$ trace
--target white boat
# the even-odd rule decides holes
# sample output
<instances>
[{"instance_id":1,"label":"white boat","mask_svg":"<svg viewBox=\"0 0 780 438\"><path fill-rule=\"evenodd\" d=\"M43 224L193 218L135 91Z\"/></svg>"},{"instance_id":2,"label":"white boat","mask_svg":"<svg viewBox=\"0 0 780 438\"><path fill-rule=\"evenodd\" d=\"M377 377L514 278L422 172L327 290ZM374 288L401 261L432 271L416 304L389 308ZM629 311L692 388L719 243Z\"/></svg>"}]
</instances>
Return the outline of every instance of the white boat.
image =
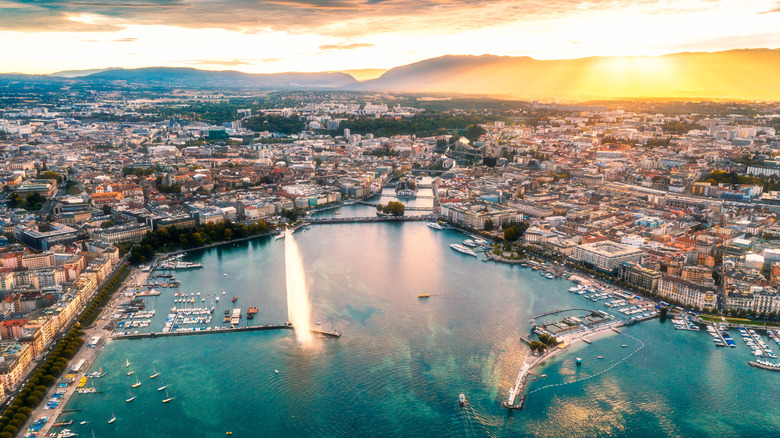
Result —
<instances>
[{"instance_id":1,"label":"white boat","mask_svg":"<svg viewBox=\"0 0 780 438\"><path fill-rule=\"evenodd\" d=\"M477 257L477 254L469 248L465 246L458 244L451 244L450 247L455 250L462 253L476 257Z\"/></svg>"},{"instance_id":2,"label":"white boat","mask_svg":"<svg viewBox=\"0 0 780 438\"><path fill-rule=\"evenodd\" d=\"M173 400L173 397L170 397L166 388L166 398L162 400L163 403L167 403Z\"/></svg>"},{"instance_id":3,"label":"white boat","mask_svg":"<svg viewBox=\"0 0 780 438\"><path fill-rule=\"evenodd\" d=\"M156 367L153 366L154 372L151 376L150 374L150 379L153 379L159 376L159 372L156 371Z\"/></svg>"},{"instance_id":4,"label":"white boat","mask_svg":"<svg viewBox=\"0 0 780 438\"><path fill-rule=\"evenodd\" d=\"M226 295L226 291L222 291L222 295Z\"/></svg>"},{"instance_id":5,"label":"white boat","mask_svg":"<svg viewBox=\"0 0 780 438\"><path fill-rule=\"evenodd\" d=\"M126 398L126 402L133 402L131 401L135 400L136 396L133 396L129 397L127 400Z\"/></svg>"},{"instance_id":6,"label":"white boat","mask_svg":"<svg viewBox=\"0 0 780 438\"><path fill-rule=\"evenodd\" d=\"M228 274L227 273L223 273L223 276L228 276Z\"/></svg>"},{"instance_id":7,"label":"white boat","mask_svg":"<svg viewBox=\"0 0 780 438\"><path fill-rule=\"evenodd\" d=\"M140 386L141 386L141 382L139 381L137 377L136 378L136 383L131 385L132 388L136 388Z\"/></svg>"},{"instance_id":8,"label":"white boat","mask_svg":"<svg viewBox=\"0 0 780 438\"><path fill-rule=\"evenodd\" d=\"M110 424L116 421L116 418L114 414L112 412L112 417L108 420L108 424Z\"/></svg>"},{"instance_id":9,"label":"white boat","mask_svg":"<svg viewBox=\"0 0 780 438\"><path fill-rule=\"evenodd\" d=\"M134 374L134 371L130 370L132 371L129 371L125 374L129 376Z\"/></svg>"},{"instance_id":10,"label":"white boat","mask_svg":"<svg viewBox=\"0 0 780 438\"><path fill-rule=\"evenodd\" d=\"M274 371L277 375L279 372L276 368Z\"/></svg>"},{"instance_id":11,"label":"white boat","mask_svg":"<svg viewBox=\"0 0 780 438\"><path fill-rule=\"evenodd\" d=\"M126 367L129 367L130 364L129 359L126 358Z\"/></svg>"},{"instance_id":12,"label":"white boat","mask_svg":"<svg viewBox=\"0 0 780 438\"><path fill-rule=\"evenodd\" d=\"M443 230L444 228L444 227L437 223L427 223L427 226L430 228L437 230Z\"/></svg>"}]
</instances>

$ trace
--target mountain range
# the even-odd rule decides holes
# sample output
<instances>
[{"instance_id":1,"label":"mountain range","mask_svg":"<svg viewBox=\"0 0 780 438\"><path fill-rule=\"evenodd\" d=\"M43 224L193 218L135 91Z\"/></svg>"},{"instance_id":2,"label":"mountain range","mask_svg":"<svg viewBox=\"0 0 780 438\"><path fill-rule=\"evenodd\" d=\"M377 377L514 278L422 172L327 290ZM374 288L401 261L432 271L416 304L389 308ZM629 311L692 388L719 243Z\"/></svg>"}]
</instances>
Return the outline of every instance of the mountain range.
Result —
<instances>
[{"instance_id":1,"label":"mountain range","mask_svg":"<svg viewBox=\"0 0 780 438\"><path fill-rule=\"evenodd\" d=\"M705 98L780 100L780 82L776 79L780 66L780 49L744 49L718 52L679 53L654 57L594 57L558 60L539 60L531 58L487 55L477 56L444 56L390 69L377 78L361 81L344 72L255 74L234 71L212 71L189 68L156 67L133 69L116 68L90 71L69 71L40 76L12 74L0 75L0 81L76 81L105 84L120 81L126 83L178 87L224 87L270 89L326 89L428 93L455 93L489 95L530 99L566 98L571 99L638 97Z\"/></svg>"}]
</instances>

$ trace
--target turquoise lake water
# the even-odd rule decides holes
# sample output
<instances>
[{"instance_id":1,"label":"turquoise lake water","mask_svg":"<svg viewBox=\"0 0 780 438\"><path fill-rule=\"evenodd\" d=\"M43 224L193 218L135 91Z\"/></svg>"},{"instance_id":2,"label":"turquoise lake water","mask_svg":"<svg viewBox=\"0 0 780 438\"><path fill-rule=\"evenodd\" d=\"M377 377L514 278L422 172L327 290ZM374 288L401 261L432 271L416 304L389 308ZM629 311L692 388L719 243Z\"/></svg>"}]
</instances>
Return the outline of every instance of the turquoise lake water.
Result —
<instances>
[{"instance_id":1,"label":"turquoise lake water","mask_svg":"<svg viewBox=\"0 0 780 438\"><path fill-rule=\"evenodd\" d=\"M611 334L558 357L538 371L549 376L530 383L525 410L509 412L500 407L516 377L520 361L520 336L528 333L530 317L552 309L582 307L617 312L567 292L572 283L564 279L549 280L528 269L479 261L448 248L466 237L455 231L435 231L418 222L315 226L296 235L307 274L313 319L324 329L340 329L342 338L316 340L312 347L299 347L291 330L110 341L92 368L110 372L94 384L103 394L74 396L66 408L82 410L63 418L76 420L70 428L82 436L111 437L217 437L229 431L236 437L283 436L375 436L688 437L758 437L778 435L780 415L777 402L780 374L747 367L751 352L736 335L737 348L716 348L706 332L675 331L670 323L653 320L624 329L624 333L647 345L625 362L596 377L567 385L550 387L601 372L640 346L629 336ZM221 296L212 326L220 326L223 310L234 307L227 298L237 296L236 307L259 306L254 324L287 322L283 240L262 239L188 254L186 260L202 262L204 269L175 273L183 291ZM157 311L153 324L158 330L173 303L173 290L164 290L161 296L148 299L148 307ZM163 405L164 392L156 391L164 382L173 401ZM458 394L465 393L469 403L463 409L457 403ZM360 212L361 206L341 208L347 214ZM143 386L131 390L136 375ZM583 357L583 366L576 367L574 357ZM430 299L417 299L419 293L430 293ZM161 375L155 379L148 378L156 369ZM131 392L138 398L126 404ZM106 424L113 413L118 421Z\"/></svg>"}]
</instances>

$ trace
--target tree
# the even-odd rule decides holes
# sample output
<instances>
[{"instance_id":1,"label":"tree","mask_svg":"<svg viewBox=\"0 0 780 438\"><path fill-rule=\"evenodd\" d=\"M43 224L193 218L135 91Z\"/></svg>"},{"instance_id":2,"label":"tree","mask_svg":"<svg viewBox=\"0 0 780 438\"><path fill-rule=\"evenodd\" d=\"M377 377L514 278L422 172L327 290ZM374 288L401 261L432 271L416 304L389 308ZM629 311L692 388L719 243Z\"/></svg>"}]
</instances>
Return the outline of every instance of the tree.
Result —
<instances>
[{"instance_id":1,"label":"tree","mask_svg":"<svg viewBox=\"0 0 780 438\"><path fill-rule=\"evenodd\" d=\"M320 167L322 163L322 159L320 157L316 157L314 160L315 165L316 167Z\"/></svg>"},{"instance_id":2,"label":"tree","mask_svg":"<svg viewBox=\"0 0 780 438\"><path fill-rule=\"evenodd\" d=\"M59 184L62 180L62 176L58 173L51 171L44 171L40 173L39 172L38 178L43 179L51 179L56 180Z\"/></svg>"},{"instance_id":3,"label":"tree","mask_svg":"<svg viewBox=\"0 0 780 438\"><path fill-rule=\"evenodd\" d=\"M115 224L114 222L109 220L110 221L105 221L100 224L100 227L104 229L109 228L115 226Z\"/></svg>"},{"instance_id":4,"label":"tree","mask_svg":"<svg viewBox=\"0 0 780 438\"><path fill-rule=\"evenodd\" d=\"M494 224L493 220L489 218L490 219L486 219L484 223L484 231L488 231L489 232L493 230L494 228Z\"/></svg>"},{"instance_id":5,"label":"tree","mask_svg":"<svg viewBox=\"0 0 780 438\"><path fill-rule=\"evenodd\" d=\"M478 125L470 125L466 127L464 135L466 138L470 140L471 144L477 141L480 137L486 133L485 129L484 129Z\"/></svg>"},{"instance_id":6,"label":"tree","mask_svg":"<svg viewBox=\"0 0 780 438\"><path fill-rule=\"evenodd\" d=\"M400 202L394 201L390 201L387 205L383 207L383 211L385 214L389 214L393 216L403 216L405 209L405 205Z\"/></svg>"}]
</instances>

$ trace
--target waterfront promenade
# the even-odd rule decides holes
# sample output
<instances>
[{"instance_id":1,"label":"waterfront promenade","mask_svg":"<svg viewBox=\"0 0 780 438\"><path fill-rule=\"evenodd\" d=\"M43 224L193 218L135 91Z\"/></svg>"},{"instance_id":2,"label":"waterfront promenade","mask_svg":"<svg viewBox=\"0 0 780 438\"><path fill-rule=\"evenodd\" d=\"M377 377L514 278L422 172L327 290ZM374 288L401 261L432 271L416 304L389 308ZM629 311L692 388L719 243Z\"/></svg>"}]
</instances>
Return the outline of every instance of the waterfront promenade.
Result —
<instances>
[{"instance_id":1,"label":"waterfront promenade","mask_svg":"<svg viewBox=\"0 0 780 438\"><path fill-rule=\"evenodd\" d=\"M82 360L85 360L79 372L73 375L84 375L97 358L107 341L111 336L114 324L110 324L110 316L119 311L120 305L125 304L131 299L121 292L127 287L134 284L143 284L150 274L134 268L131 272L92 325L82 329L82 338L88 340L94 337L100 337L98 344L91 348L83 344L76 354L68 363L68 368L63 371L63 376L69 373L72 366ZM50 419L40 431L38 436L45 436L56 422L70 399L76 392L79 378L77 377L67 388L56 409L45 409L46 402L61 388L56 384L49 389L39 405L31 413L29 421L34 421L46 415ZM58 381L63 380L61 375Z\"/></svg>"}]
</instances>

